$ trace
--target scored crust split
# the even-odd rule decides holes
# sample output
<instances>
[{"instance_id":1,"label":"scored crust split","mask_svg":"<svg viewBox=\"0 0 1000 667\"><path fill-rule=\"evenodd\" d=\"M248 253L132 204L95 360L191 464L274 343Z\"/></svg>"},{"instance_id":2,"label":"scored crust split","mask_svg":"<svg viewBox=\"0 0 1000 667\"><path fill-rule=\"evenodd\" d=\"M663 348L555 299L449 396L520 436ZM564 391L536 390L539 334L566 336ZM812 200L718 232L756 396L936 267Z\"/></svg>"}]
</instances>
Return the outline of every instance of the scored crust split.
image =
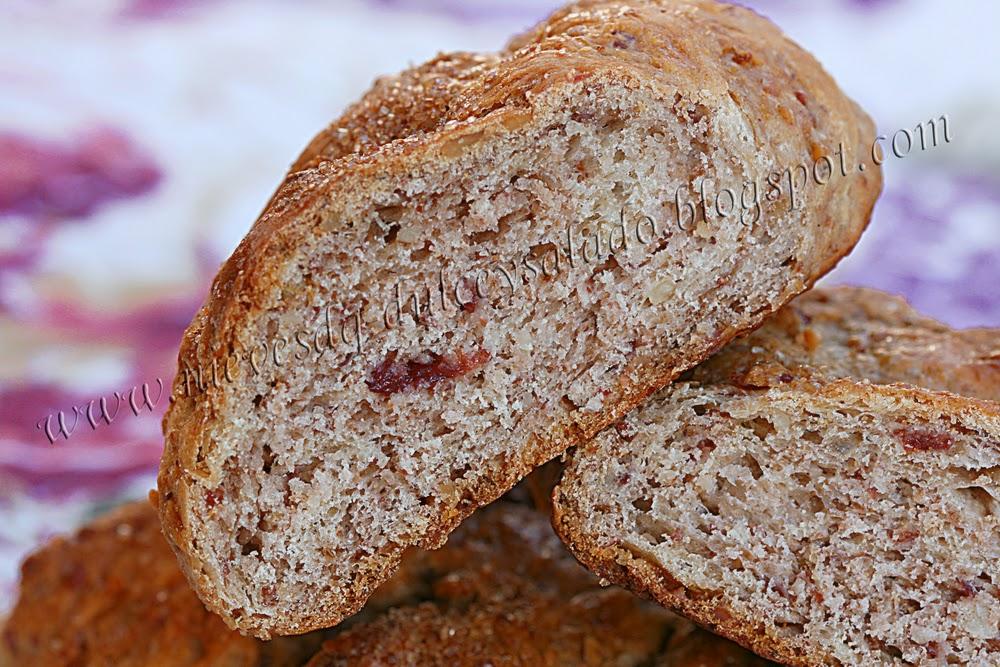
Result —
<instances>
[{"instance_id":1,"label":"scored crust split","mask_svg":"<svg viewBox=\"0 0 1000 667\"><path fill-rule=\"evenodd\" d=\"M762 17L740 7L705 1L632 2L586 2L563 9L495 56L449 55L376 85L372 92L317 138L217 278L182 343L159 476L162 526L187 576L205 604L238 630L263 638L330 626L353 613L394 570L407 547L439 547L464 517L504 493L535 467L599 432L685 370L810 286L855 245L882 184L877 168L832 179L771 200L766 196L768 175L827 154L867 155L874 126L813 59ZM726 187L749 197L744 215L711 194ZM709 215L689 216L702 184L710 191ZM749 183L756 184L761 210L754 209Z\"/></svg>"},{"instance_id":2,"label":"scored crust split","mask_svg":"<svg viewBox=\"0 0 1000 667\"><path fill-rule=\"evenodd\" d=\"M792 665L1000 665L1000 330L955 331L917 314L899 298L861 289L815 290L793 301L756 332L733 343L620 422L574 452L553 495L555 527L577 557L599 575L644 594L767 657Z\"/></svg>"}]
</instances>

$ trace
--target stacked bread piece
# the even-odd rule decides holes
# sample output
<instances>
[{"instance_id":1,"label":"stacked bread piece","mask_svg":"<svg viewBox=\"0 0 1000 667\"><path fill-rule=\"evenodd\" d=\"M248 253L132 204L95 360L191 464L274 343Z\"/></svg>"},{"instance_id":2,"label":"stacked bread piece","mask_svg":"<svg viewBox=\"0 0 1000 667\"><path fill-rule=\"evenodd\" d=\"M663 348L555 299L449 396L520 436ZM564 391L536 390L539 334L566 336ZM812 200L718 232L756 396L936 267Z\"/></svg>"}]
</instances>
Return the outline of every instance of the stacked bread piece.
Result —
<instances>
[{"instance_id":1,"label":"stacked bread piece","mask_svg":"<svg viewBox=\"0 0 1000 667\"><path fill-rule=\"evenodd\" d=\"M271 665L278 667L301 665L318 649L323 637L318 633L263 642L230 631L220 619L205 609L186 581L162 535L156 511L148 502L142 501L122 506L88 524L73 536L57 538L23 562L18 602L4 625L0 649L0 665L20 666L101 665L128 667L182 665Z\"/></svg>"},{"instance_id":2,"label":"stacked bread piece","mask_svg":"<svg viewBox=\"0 0 1000 667\"><path fill-rule=\"evenodd\" d=\"M318 629L328 636L311 665L740 665L776 660L791 665L1000 664L1000 341L996 331L955 332L884 294L854 289L805 291L855 245L882 185L878 167L847 168L871 152L873 125L811 57L751 10L707 0L588 0L568 6L494 55L451 54L384 80L314 140L216 280L182 343L156 497L164 537L127 550L130 560L152 552L172 578L182 571L201 602L184 587L177 622L199 626L176 664L289 664L314 651ZM7 627L6 646L21 664L68 639L32 630L70 579L32 574L46 559L73 572L81 536L28 561L21 603ZM122 588L105 572L79 593L80 606L141 609L161 587ZM142 633L154 665L161 629L137 612L119 623L125 638ZM111 620L96 635L73 629L80 664L103 664L79 646L114 646ZM536 508L503 496L531 471L560 456L526 480ZM651 598L721 638L619 588L600 590L611 581ZM597 579L570 560L542 517L551 514L558 535ZM88 615L58 627L91 629ZM113 519L96 533L119 534ZM254 640L216 628L218 620ZM130 510L155 526L145 507Z\"/></svg>"}]
</instances>

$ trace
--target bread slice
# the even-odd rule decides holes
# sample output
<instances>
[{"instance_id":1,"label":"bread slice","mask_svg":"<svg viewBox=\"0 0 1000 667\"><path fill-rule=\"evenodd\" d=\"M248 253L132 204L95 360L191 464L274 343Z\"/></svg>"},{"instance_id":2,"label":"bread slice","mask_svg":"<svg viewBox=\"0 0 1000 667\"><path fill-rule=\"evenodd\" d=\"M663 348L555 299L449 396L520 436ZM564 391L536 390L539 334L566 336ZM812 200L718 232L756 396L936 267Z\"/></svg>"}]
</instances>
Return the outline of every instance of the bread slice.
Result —
<instances>
[{"instance_id":1,"label":"bread slice","mask_svg":"<svg viewBox=\"0 0 1000 667\"><path fill-rule=\"evenodd\" d=\"M844 288L811 292L795 300L758 331L738 341L572 455L554 496L556 528L575 554L596 573L645 594L765 656L792 665L1000 665L1000 330L953 331L912 311L902 300L877 292Z\"/></svg>"},{"instance_id":2,"label":"bread slice","mask_svg":"<svg viewBox=\"0 0 1000 667\"><path fill-rule=\"evenodd\" d=\"M429 583L429 598L417 604L400 606L335 636L311 661L308 667L355 667L385 665L424 667L464 667L529 665L539 667L668 665L672 667L754 666L770 664L726 640L697 629L685 621L621 589L601 589L598 580L575 561L552 531L546 514L503 500L476 512L451 535L443 549L409 555L403 563L422 558Z\"/></svg>"},{"instance_id":3,"label":"bread slice","mask_svg":"<svg viewBox=\"0 0 1000 667\"><path fill-rule=\"evenodd\" d=\"M314 166L293 174L221 271L182 343L159 480L163 529L200 598L232 626L262 638L329 626L354 612L393 571L406 547L437 547L464 517L510 488L529 471L617 420L655 390L806 288L852 247L866 223L882 180L875 168L808 187L769 200L767 176L828 152L867 156L873 125L811 58L764 19L742 8L705 1L588 2L566 8L494 58L423 67L378 87L315 145ZM676 215L677 192L690 203L703 182L711 201L716 188L757 184L761 210L723 216L710 204L707 219Z\"/></svg>"}]
</instances>

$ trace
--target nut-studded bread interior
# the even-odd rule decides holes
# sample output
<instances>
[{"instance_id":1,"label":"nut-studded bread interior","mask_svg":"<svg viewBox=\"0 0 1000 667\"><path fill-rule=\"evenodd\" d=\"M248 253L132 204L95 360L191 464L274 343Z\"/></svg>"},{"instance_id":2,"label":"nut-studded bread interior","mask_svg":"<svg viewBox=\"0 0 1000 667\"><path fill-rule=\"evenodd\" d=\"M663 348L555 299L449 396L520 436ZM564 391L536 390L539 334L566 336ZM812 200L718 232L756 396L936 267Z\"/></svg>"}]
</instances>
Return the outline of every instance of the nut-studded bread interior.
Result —
<instances>
[{"instance_id":1,"label":"nut-studded bread interior","mask_svg":"<svg viewBox=\"0 0 1000 667\"><path fill-rule=\"evenodd\" d=\"M557 529L580 559L601 575L640 591L772 659L796 665L1000 664L1000 331L955 331L915 313L899 299L875 292L846 288L811 292L793 301L757 332L737 341L574 454L554 495Z\"/></svg>"},{"instance_id":2,"label":"nut-studded bread interior","mask_svg":"<svg viewBox=\"0 0 1000 667\"><path fill-rule=\"evenodd\" d=\"M772 201L764 196L767 175L822 151L865 152L872 124L811 58L764 19L742 8L708 2L655 2L590 2L563 10L496 57L428 65L379 86L313 145L308 168L293 174L220 272L205 305L184 337L171 409L165 419L166 446L159 479L163 529L200 598L233 626L262 638L328 626L354 612L394 568L407 546L438 546L465 515L502 494L535 467L616 420L661 386L810 285L851 248L867 221L881 182L876 169L801 190L792 209L788 193ZM760 211L677 220L674 195L693 199L701 182L758 187ZM399 100L431 97L410 109Z\"/></svg>"}]
</instances>

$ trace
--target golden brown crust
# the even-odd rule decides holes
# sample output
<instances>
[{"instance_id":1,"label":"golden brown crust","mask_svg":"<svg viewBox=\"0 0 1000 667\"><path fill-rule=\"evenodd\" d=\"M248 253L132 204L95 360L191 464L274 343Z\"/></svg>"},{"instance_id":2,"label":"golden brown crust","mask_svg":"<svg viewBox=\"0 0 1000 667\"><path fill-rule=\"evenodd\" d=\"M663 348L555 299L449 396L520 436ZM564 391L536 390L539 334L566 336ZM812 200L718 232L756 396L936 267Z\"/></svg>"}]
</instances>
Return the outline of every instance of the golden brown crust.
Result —
<instances>
[{"instance_id":1,"label":"golden brown crust","mask_svg":"<svg viewBox=\"0 0 1000 667\"><path fill-rule=\"evenodd\" d=\"M221 363L242 327L260 308L261 296L281 281L268 258L287 256L313 228L312 210L331 192L363 192L379 179L403 177L429 161L447 162L466 136L488 141L518 131L548 104L559 103L559 90L616 81L658 89L667 99L678 93L731 98L740 106L757 140L776 148L774 158L792 164L821 148L832 150L840 139L863 151L873 129L870 120L843 95L814 59L789 41L770 23L745 9L706 1L636 0L632 2L583 2L565 8L497 56L449 55L381 84L310 145L296 166L312 166L289 176L272 202L216 278L207 301L184 337L179 356L182 365L207 369ZM375 582L384 580L397 564L402 549L388 554L341 597L339 604L303 624L274 621L273 627L262 628L254 618L231 619L232 610L221 600L199 554L190 513L204 502L194 490L224 475L216 443L206 441L205 425L223 418L224 391L211 386L195 399L176 400L164 420L166 445L160 471L161 517L165 534L179 556L185 572L206 604L243 630L260 634L297 632L334 623L362 605ZM421 545L436 546L473 509L498 497L533 468L614 421L706 354L650 357L635 365L606 396L604 411L565 418L527 444L518 459L490 462L490 480L466 491L463 505L443 510L436 530L423 537ZM805 290L851 249L866 223L882 179L875 169L853 176L849 193L828 191L814 245L795 260L800 277L791 292ZM757 326L768 313L765 309L714 335L713 351L740 332Z\"/></svg>"},{"instance_id":2,"label":"golden brown crust","mask_svg":"<svg viewBox=\"0 0 1000 667\"><path fill-rule=\"evenodd\" d=\"M453 107L454 100L462 98L462 89L499 61L499 55L458 52L439 55L432 60L396 75L380 78L366 94L312 140L292 166L289 173L294 173L325 160L334 160L350 155L365 155L376 151L382 146L405 137L431 132L439 128L443 119L460 118L459 110Z\"/></svg>"},{"instance_id":3,"label":"golden brown crust","mask_svg":"<svg viewBox=\"0 0 1000 667\"><path fill-rule=\"evenodd\" d=\"M127 666L298 665L311 655L322 639L315 635L264 642L250 639L228 629L220 618L206 610L189 586L161 534L155 510L145 501L123 506L102 517L70 537L58 537L23 562L19 598L3 631L3 644L11 665L106 665Z\"/></svg>"},{"instance_id":4,"label":"golden brown crust","mask_svg":"<svg viewBox=\"0 0 1000 667\"><path fill-rule=\"evenodd\" d=\"M592 590L568 600L544 595L530 595L519 599L480 603L444 609L433 603L393 610L373 623L347 632L326 644L323 651L309 663L310 667L371 666L389 664L450 667L477 667L484 664L503 666L535 665L545 667L619 664L624 666L642 664L655 654L668 627L666 619L639 605L631 594L620 590Z\"/></svg>"},{"instance_id":5,"label":"golden brown crust","mask_svg":"<svg viewBox=\"0 0 1000 667\"><path fill-rule=\"evenodd\" d=\"M760 329L732 343L682 378L692 387L734 396L780 391L801 406L866 404L903 412L916 424L941 422L943 414L961 430L979 426L992 434L1000 431L1000 329L954 330L915 311L901 299L875 290L845 287L809 291L779 311ZM581 520L590 510L564 485L553 489L553 526L572 552L595 574L662 603L670 609L762 655L787 665L814 667L841 663L830 655L810 651L794 639L779 635L763 618L738 617L726 605L719 591L702 591L686 586L651 555L619 543L608 543L581 528ZM573 476L573 460L599 455L593 441L573 453L565 474ZM992 444L1000 450L1000 437ZM768 397L777 403L778 393Z\"/></svg>"},{"instance_id":6,"label":"golden brown crust","mask_svg":"<svg viewBox=\"0 0 1000 667\"><path fill-rule=\"evenodd\" d=\"M966 397L1000 401L1000 331L988 329L954 330L913 310L903 299L863 288L839 288L813 291L795 300L769 320L766 326L749 335L734 341L710 360L693 370L689 379L704 384L728 383L741 388L761 389L801 380L828 381L839 378L852 378L879 384L901 383L936 391L944 391Z\"/></svg>"},{"instance_id":7,"label":"golden brown crust","mask_svg":"<svg viewBox=\"0 0 1000 667\"><path fill-rule=\"evenodd\" d=\"M666 619L624 590L590 590L568 599L535 594L512 600L474 603L457 607L446 607L430 602L392 610L375 621L352 629L327 642L307 667L362 667L388 664L439 667L519 666L526 665L545 667L654 665L658 667L763 667L774 664L724 639L676 618Z\"/></svg>"}]
</instances>

